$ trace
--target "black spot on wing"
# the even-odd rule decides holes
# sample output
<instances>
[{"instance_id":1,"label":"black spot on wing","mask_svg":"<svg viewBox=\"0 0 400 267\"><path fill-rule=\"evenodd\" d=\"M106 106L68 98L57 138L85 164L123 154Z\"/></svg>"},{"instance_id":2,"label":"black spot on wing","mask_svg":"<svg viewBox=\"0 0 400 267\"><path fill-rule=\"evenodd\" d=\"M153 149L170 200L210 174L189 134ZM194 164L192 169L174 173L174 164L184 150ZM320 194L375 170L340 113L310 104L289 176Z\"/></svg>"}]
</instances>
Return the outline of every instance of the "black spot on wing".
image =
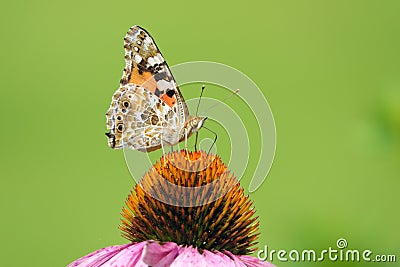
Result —
<instances>
[{"instance_id":1,"label":"black spot on wing","mask_svg":"<svg viewBox=\"0 0 400 267\"><path fill-rule=\"evenodd\" d=\"M164 94L164 90L159 90L157 87L155 90L155 94L158 98L159 97L163 94Z\"/></svg>"},{"instance_id":2,"label":"black spot on wing","mask_svg":"<svg viewBox=\"0 0 400 267\"><path fill-rule=\"evenodd\" d=\"M137 63L137 65L139 74L141 74L146 71L148 71L148 69L147 69L145 60L143 60L143 57L139 63Z\"/></svg>"},{"instance_id":3,"label":"black spot on wing","mask_svg":"<svg viewBox=\"0 0 400 267\"><path fill-rule=\"evenodd\" d=\"M158 81L162 80L166 80L167 76L167 73L165 72L157 72L159 73L155 73L154 76L155 80Z\"/></svg>"},{"instance_id":4,"label":"black spot on wing","mask_svg":"<svg viewBox=\"0 0 400 267\"><path fill-rule=\"evenodd\" d=\"M169 90L166 92L167 96L172 97L175 93L175 91L173 90Z\"/></svg>"}]
</instances>

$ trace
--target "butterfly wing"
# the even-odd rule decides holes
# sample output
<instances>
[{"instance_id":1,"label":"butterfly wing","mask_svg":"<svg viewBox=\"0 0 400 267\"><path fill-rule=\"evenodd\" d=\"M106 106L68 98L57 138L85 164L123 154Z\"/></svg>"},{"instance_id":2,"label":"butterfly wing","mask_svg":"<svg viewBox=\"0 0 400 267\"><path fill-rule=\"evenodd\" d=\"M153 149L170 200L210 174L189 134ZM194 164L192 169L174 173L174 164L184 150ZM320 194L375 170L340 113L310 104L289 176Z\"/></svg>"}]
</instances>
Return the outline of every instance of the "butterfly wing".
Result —
<instances>
[{"instance_id":1,"label":"butterfly wing","mask_svg":"<svg viewBox=\"0 0 400 267\"><path fill-rule=\"evenodd\" d=\"M124 39L125 56L126 66L123 73L123 76L120 82L122 86L130 83L142 86L160 99L177 113L179 121L182 124L187 121L189 115L187 107L185 102L174 78L168 66L152 38L145 30L138 26L133 26L127 33Z\"/></svg>"},{"instance_id":2,"label":"butterfly wing","mask_svg":"<svg viewBox=\"0 0 400 267\"><path fill-rule=\"evenodd\" d=\"M179 131L182 126L179 121L179 119L174 110L161 99L143 87L133 84L128 84L120 87L115 93L109 109L107 113L107 128L111 131L107 134L109 141L109 146L116 149L121 148L128 147L145 152L156 150L161 147L161 142L166 145L173 145L179 141Z\"/></svg>"}]
</instances>

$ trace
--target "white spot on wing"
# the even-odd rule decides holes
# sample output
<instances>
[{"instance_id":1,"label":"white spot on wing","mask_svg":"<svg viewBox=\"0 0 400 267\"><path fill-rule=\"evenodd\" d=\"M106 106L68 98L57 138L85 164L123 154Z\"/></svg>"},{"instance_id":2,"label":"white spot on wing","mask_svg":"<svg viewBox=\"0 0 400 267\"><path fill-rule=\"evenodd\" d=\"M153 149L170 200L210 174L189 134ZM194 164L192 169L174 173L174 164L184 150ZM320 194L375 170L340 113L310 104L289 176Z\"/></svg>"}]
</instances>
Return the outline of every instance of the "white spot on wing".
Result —
<instances>
[{"instance_id":1,"label":"white spot on wing","mask_svg":"<svg viewBox=\"0 0 400 267\"><path fill-rule=\"evenodd\" d=\"M156 58L156 62L159 63L163 63L164 61L163 57L161 56L162 55L158 53L156 57L154 58Z\"/></svg>"},{"instance_id":2,"label":"white spot on wing","mask_svg":"<svg viewBox=\"0 0 400 267\"><path fill-rule=\"evenodd\" d=\"M145 43L151 43L152 41L152 39L148 36L146 36L144 40Z\"/></svg>"},{"instance_id":3,"label":"white spot on wing","mask_svg":"<svg viewBox=\"0 0 400 267\"><path fill-rule=\"evenodd\" d=\"M134 57L135 61L138 63L140 63L142 59L143 58L139 55L137 53Z\"/></svg>"},{"instance_id":4,"label":"white spot on wing","mask_svg":"<svg viewBox=\"0 0 400 267\"><path fill-rule=\"evenodd\" d=\"M152 107L155 105L158 99L156 99L156 97L154 95L150 95L149 100L151 108Z\"/></svg>"},{"instance_id":5,"label":"white spot on wing","mask_svg":"<svg viewBox=\"0 0 400 267\"><path fill-rule=\"evenodd\" d=\"M148 59L148 63L152 66L154 66L156 62L155 61L153 57L149 57Z\"/></svg>"},{"instance_id":6,"label":"white spot on wing","mask_svg":"<svg viewBox=\"0 0 400 267\"><path fill-rule=\"evenodd\" d=\"M173 84L172 82L168 82L164 80L160 80L157 82L158 88L162 91L163 91L167 89L173 88Z\"/></svg>"}]
</instances>

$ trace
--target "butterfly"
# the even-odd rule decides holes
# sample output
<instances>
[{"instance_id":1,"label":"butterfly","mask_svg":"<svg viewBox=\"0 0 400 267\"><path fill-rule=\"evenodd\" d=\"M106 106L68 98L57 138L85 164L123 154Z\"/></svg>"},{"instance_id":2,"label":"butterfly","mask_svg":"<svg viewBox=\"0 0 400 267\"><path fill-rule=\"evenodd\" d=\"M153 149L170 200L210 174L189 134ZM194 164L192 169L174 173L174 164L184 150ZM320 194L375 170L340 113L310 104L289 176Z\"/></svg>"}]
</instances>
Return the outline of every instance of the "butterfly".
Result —
<instances>
[{"instance_id":1,"label":"butterfly","mask_svg":"<svg viewBox=\"0 0 400 267\"><path fill-rule=\"evenodd\" d=\"M125 59L126 64L118 90L114 93L110 106L106 114L108 145L114 149L129 148L145 152L157 150L165 145L172 146L185 140L194 133L199 131L207 117L190 116L185 101L169 68L151 36L142 28L138 26L134 26L129 29L124 39Z\"/></svg>"}]
</instances>

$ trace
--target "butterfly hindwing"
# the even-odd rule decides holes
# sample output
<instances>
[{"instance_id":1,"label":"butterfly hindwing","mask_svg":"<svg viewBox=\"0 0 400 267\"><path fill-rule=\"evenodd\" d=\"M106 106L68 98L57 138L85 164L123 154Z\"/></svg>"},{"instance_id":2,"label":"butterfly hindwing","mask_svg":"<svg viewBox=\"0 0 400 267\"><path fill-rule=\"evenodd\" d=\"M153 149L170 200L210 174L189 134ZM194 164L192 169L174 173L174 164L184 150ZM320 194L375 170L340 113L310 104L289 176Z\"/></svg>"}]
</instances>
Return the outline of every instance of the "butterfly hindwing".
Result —
<instances>
[{"instance_id":1,"label":"butterfly hindwing","mask_svg":"<svg viewBox=\"0 0 400 267\"><path fill-rule=\"evenodd\" d=\"M107 115L107 127L110 131L109 135L112 135L110 146L114 148L120 148L128 146L141 151L151 151L160 148L162 139L167 145L170 141L169 138L176 139L176 136L171 136L170 132L178 134L181 126L176 115L172 109L160 99L143 87L132 84L128 84L122 87L115 93Z\"/></svg>"}]
</instances>

